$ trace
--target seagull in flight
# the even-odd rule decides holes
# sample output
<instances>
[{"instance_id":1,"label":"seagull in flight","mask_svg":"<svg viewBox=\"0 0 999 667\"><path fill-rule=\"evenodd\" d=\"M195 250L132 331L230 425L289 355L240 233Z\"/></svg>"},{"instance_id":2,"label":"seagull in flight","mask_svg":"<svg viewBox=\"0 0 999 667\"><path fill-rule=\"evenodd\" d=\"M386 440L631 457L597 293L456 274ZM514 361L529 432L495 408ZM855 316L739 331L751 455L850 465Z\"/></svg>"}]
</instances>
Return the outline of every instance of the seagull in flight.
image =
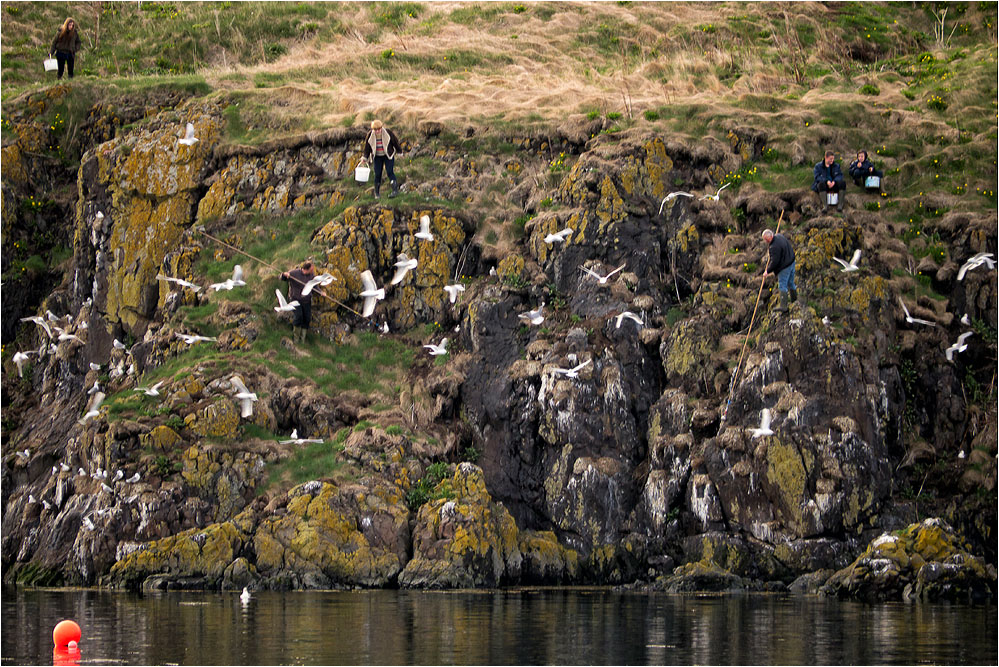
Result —
<instances>
[{"instance_id":1,"label":"seagull in flight","mask_svg":"<svg viewBox=\"0 0 999 667\"><path fill-rule=\"evenodd\" d=\"M573 379L577 378L580 370L591 364L591 360L588 360L570 369L555 368L553 372L560 375L563 375L568 378Z\"/></svg>"},{"instance_id":2,"label":"seagull in flight","mask_svg":"<svg viewBox=\"0 0 999 667\"><path fill-rule=\"evenodd\" d=\"M133 390L137 392L142 392L148 396L160 396L159 388L164 384L164 381L160 381L149 387L138 387Z\"/></svg>"},{"instance_id":3,"label":"seagull in flight","mask_svg":"<svg viewBox=\"0 0 999 667\"><path fill-rule=\"evenodd\" d=\"M948 347L945 351L945 354L948 361L953 361L953 356L955 352L964 352L968 346L966 342L966 339L974 334L973 330L963 333L958 336L957 342Z\"/></svg>"},{"instance_id":4,"label":"seagull in flight","mask_svg":"<svg viewBox=\"0 0 999 667\"><path fill-rule=\"evenodd\" d=\"M959 270L957 280L962 282L967 272L975 269L984 264L990 270L994 269L995 265L994 257L992 253L981 252L970 258Z\"/></svg>"},{"instance_id":5,"label":"seagull in flight","mask_svg":"<svg viewBox=\"0 0 999 667\"><path fill-rule=\"evenodd\" d=\"M308 296L316 286L327 286L337 279L330 274L323 273L315 276L305 283L302 290L302 296Z\"/></svg>"},{"instance_id":6,"label":"seagull in flight","mask_svg":"<svg viewBox=\"0 0 999 667\"><path fill-rule=\"evenodd\" d=\"M364 300L362 311L362 317L370 317L374 310L377 301L385 299L385 292L384 288L378 288L376 283L370 270L365 270L361 275L363 290L360 295Z\"/></svg>"},{"instance_id":7,"label":"seagull in flight","mask_svg":"<svg viewBox=\"0 0 999 667\"><path fill-rule=\"evenodd\" d=\"M731 183L727 183L717 190L717 191L714 195L706 194L701 197L701 201L706 200L719 201L720 194L723 190L731 185Z\"/></svg>"},{"instance_id":8,"label":"seagull in flight","mask_svg":"<svg viewBox=\"0 0 999 667\"><path fill-rule=\"evenodd\" d=\"M585 267L580 267L582 271L594 277L600 285L606 285L610 277L624 269L627 265L622 265L605 275L603 276Z\"/></svg>"},{"instance_id":9,"label":"seagull in flight","mask_svg":"<svg viewBox=\"0 0 999 667\"><path fill-rule=\"evenodd\" d=\"M181 144L190 146L198 142L198 138L195 137L195 129L192 123L188 122L186 125L186 129L184 138L179 139L179 143Z\"/></svg>"},{"instance_id":10,"label":"seagull in flight","mask_svg":"<svg viewBox=\"0 0 999 667\"><path fill-rule=\"evenodd\" d=\"M862 254L860 249L857 249L854 253L850 262L849 263L835 256L832 259L844 267L841 272L854 272L859 270L858 263Z\"/></svg>"},{"instance_id":11,"label":"seagull in flight","mask_svg":"<svg viewBox=\"0 0 999 667\"><path fill-rule=\"evenodd\" d=\"M318 443L322 443L323 439L318 439L300 438L297 433L297 429L293 429L290 439L278 441L281 444L295 444Z\"/></svg>"},{"instance_id":12,"label":"seagull in flight","mask_svg":"<svg viewBox=\"0 0 999 667\"><path fill-rule=\"evenodd\" d=\"M544 320L543 312L544 302L542 301L537 309L518 314L518 318L527 322L532 325L540 325Z\"/></svg>"},{"instance_id":13,"label":"seagull in flight","mask_svg":"<svg viewBox=\"0 0 999 667\"><path fill-rule=\"evenodd\" d=\"M448 354L448 352L446 348L448 343L448 338L443 338L439 345L429 344L422 347L429 349L430 356L438 356Z\"/></svg>"},{"instance_id":14,"label":"seagull in flight","mask_svg":"<svg viewBox=\"0 0 999 667\"><path fill-rule=\"evenodd\" d=\"M84 426L89 419L99 416L101 405L105 397L105 394L101 392L94 393L94 395L88 410L77 422Z\"/></svg>"},{"instance_id":15,"label":"seagull in flight","mask_svg":"<svg viewBox=\"0 0 999 667\"><path fill-rule=\"evenodd\" d=\"M423 215L420 220L420 226L419 230L415 235L416 238L429 241L433 241L434 237L430 230L430 217L427 215Z\"/></svg>"},{"instance_id":16,"label":"seagull in flight","mask_svg":"<svg viewBox=\"0 0 999 667\"><path fill-rule=\"evenodd\" d=\"M450 304L455 304L458 295L466 290L465 286L459 283L451 285L448 285L443 288L448 295Z\"/></svg>"},{"instance_id":17,"label":"seagull in flight","mask_svg":"<svg viewBox=\"0 0 999 667\"><path fill-rule=\"evenodd\" d=\"M396 285L402 282L408 272L417 267L418 263L417 259L410 259L406 253L400 253L398 257L398 261L395 263L396 271L390 283L392 285Z\"/></svg>"},{"instance_id":18,"label":"seagull in flight","mask_svg":"<svg viewBox=\"0 0 999 667\"><path fill-rule=\"evenodd\" d=\"M640 327L644 325L644 323L641 317L630 311L625 311L616 316L616 329L620 328L624 319L629 319L635 322Z\"/></svg>"},{"instance_id":19,"label":"seagull in flight","mask_svg":"<svg viewBox=\"0 0 999 667\"><path fill-rule=\"evenodd\" d=\"M899 300L902 306L905 316L907 323L914 324L921 324L929 326L936 326L937 323L926 320L918 318L912 317L907 308L903 300L899 296Z\"/></svg>"},{"instance_id":20,"label":"seagull in flight","mask_svg":"<svg viewBox=\"0 0 999 667\"><path fill-rule=\"evenodd\" d=\"M40 316L30 316L32 317L21 318L20 321L25 322L30 321L35 323L43 329L46 333L50 341L53 337L52 331L48 323L45 319Z\"/></svg>"},{"instance_id":21,"label":"seagull in flight","mask_svg":"<svg viewBox=\"0 0 999 667\"><path fill-rule=\"evenodd\" d=\"M176 333L176 336L185 342L186 344L191 345L200 342L213 341L217 341L217 337L208 337L199 335L195 335Z\"/></svg>"},{"instance_id":22,"label":"seagull in flight","mask_svg":"<svg viewBox=\"0 0 999 667\"><path fill-rule=\"evenodd\" d=\"M277 312L288 312L292 311L299 306L299 302L295 300L288 302L279 288L275 290L279 305L273 309Z\"/></svg>"},{"instance_id":23,"label":"seagull in flight","mask_svg":"<svg viewBox=\"0 0 999 667\"><path fill-rule=\"evenodd\" d=\"M560 243L565 241L572 233L574 229L567 227L558 232L549 234L542 239L546 244L550 245L557 242Z\"/></svg>"},{"instance_id":24,"label":"seagull in flight","mask_svg":"<svg viewBox=\"0 0 999 667\"><path fill-rule=\"evenodd\" d=\"M249 418L253 412L253 405L258 399L257 395L249 390L245 385L239 376L234 375L231 379L231 382L237 391L235 398L239 399L241 407L241 418Z\"/></svg>"},{"instance_id":25,"label":"seagull in flight","mask_svg":"<svg viewBox=\"0 0 999 667\"><path fill-rule=\"evenodd\" d=\"M232 277L223 282L211 284L209 287L217 292L224 289L231 291L233 288L247 285L243 279L243 270L240 264L234 266Z\"/></svg>"},{"instance_id":26,"label":"seagull in flight","mask_svg":"<svg viewBox=\"0 0 999 667\"><path fill-rule=\"evenodd\" d=\"M169 277L163 274L158 274L156 279L175 283L183 287L187 287L191 289L195 292L199 292L202 288L200 286L186 280L178 278Z\"/></svg>"},{"instance_id":27,"label":"seagull in flight","mask_svg":"<svg viewBox=\"0 0 999 667\"><path fill-rule=\"evenodd\" d=\"M772 421L771 413L769 409L764 408L761 413L761 419L759 428L751 429L752 433L752 440L760 437L773 435L773 431L771 429L771 419Z\"/></svg>"},{"instance_id":28,"label":"seagull in flight","mask_svg":"<svg viewBox=\"0 0 999 667\"><path fill-rule=\"evenodd\" d=\"M671 201L676 198L680 196L691 198L695 197L695 194L679 191L670 193L662 200L661 205L659 211L660 216L666 202Z\"/></svg>"}]
</instances>

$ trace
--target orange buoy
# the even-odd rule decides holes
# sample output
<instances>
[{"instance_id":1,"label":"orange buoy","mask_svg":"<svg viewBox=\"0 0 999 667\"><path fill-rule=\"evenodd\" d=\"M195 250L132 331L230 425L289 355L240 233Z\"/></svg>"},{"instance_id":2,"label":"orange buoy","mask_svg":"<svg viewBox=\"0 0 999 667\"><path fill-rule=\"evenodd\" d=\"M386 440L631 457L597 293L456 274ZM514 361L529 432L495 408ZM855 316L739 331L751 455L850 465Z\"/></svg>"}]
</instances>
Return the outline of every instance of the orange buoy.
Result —
<instances>
[{"instance_id":1,"label":"orange buoy","mask_svg":"<svg viewBox=\"0 0 999 667\"><path fill-rule=\"evenodd\" d=\"M78 643L82 635L81 630L78 624L71 620L63 620L56 625L53 631L53 642L56 647L64 647L68 646L70 642Z\"/></svg>"}]
</instances>

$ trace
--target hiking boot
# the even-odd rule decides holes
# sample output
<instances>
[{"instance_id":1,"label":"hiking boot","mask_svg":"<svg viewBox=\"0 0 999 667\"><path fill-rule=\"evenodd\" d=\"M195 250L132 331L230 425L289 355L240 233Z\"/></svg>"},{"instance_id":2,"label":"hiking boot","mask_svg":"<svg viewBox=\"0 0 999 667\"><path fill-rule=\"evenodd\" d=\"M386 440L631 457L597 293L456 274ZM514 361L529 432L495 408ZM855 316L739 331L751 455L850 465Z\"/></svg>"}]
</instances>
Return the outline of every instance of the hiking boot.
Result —
<instances>
[{"instance_id":1,"label":"hiking boot","mask_svg":"<svg viewBox=\"0 0 999 667\"><path fill-rule=\"evenodd\" d=\"M839 196L836 208L838 212L842 213L844 208L845 200L845 196L841 193Z\"/></svg>"},{"instance_id":2,"label":"hiking boot","mask_svg":"<svg viewBox=\"0 0 999 667\"><path fill-rule=\"evenodd\" d=\"M380 184L376 184L374 187L374 198L379 200L380 196Z\"/></svg>"},{"instance_id":3,"label":"hiking boot","mask_svg":"<svg viewBox=\"0 0 999 667\"><path fill-rule=\"evenodd\" d=\"M391 180L392 189L391 194L388 196L391 198L396 196L399 194L399 190L398 186L397 181L393 180L392 182Z\"/></svg>"},{"instance_id":4,"label":"hiking boot","mask_svg":"<svg viewBox=\"0 0 999 667\"><path fill-rule=\"evenodd\" d=\"M779 312L784 313L788 312L788 293L781 291L780 294L780 301Z\"/></svg>"},{"instance_id":5,"label":"hiking boot","mask_svg":"<svg viewBox=\"0 0 999 667\"><path fill-rule=\"evenodd\" d=\"M790 297L791 302L798 302L798 293L796 289L789 289Z\"/></svg>"}]
</instances>

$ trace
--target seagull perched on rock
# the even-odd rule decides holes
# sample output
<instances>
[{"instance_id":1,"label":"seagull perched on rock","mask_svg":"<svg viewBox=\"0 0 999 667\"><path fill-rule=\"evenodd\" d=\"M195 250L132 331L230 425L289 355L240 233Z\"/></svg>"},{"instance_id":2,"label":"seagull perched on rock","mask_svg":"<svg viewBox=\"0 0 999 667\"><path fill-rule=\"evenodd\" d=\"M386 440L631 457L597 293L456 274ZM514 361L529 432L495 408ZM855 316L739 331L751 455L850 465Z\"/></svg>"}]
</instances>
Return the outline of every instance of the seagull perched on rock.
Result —
<instances>
[{"instance_id":1,"label":"seagull perched on rock","mask_svg":"<svg viewBox=\"0 0 999 667\"><path fill-rule=\"evenodd\" d=\"M95 530L95 525L92 520L88 517L84 517L82 523L85 529L91 532Z\"/></svg>"},{"instance_id":2,"label":"seagull perched on rock","mask_svg":"<svg viewBox=\"0 0 999 667\"><path fill-rule=\"evenodd\" d=\"M53 505L46 500L42 499L44 500L42 502L45 509L50 511L53 509Z\"/></svg>"},{"instance_id":3,"label":"seagull perched on rock","mask_svg":"<svg viewBox=\"0 0 999 667\"><path fill-rule=\"evenodd\" d=\"M616 329L620 328L624 319L630 319L640 326L644 326L644 322L640 316L630 311L625 311L616 316Z\"/></svg>"},{"instance_id":4,"label":"seagull perched on rock","mask_svg":"<svg viewBox=\"0 0 999 667\"><path fill-rule=\"evenodd\" d=\"M832 259L844 267L841 272L853 272L859 270L858 263L860 259L862 252L859 248L854 253L850 262L849 263L835 256Z\"/></svg>"},{"instance_id":5,"label":"seagull perched on rock","mask_svg":"<svg viewBox=\"0 0 999 667\"><path fill-rule=\"evenodd\" d=\"M936 326L936 323L926 320L918 318L912 317L909 312L903 300L899 297L900 302L902 306L905 316L906 321L911 324L921 324L931 326Z\"/></svg>"},{"instance_id":6,"label":"seagull perched on rock","mask_svg":"<svg viewBox=\"0 0 999 667\"><path fill-rule=\"evenodd\" d=\"M448 338L443 338L439 345L429 344L422 346L425 348L430 350L430 356L438 356L448 354L447 347L448 342Z\"/></svg>"},{"instance_id":7,"label":"seagull perched on rock","mask_svg":"<svg viewBox=\"0 0 999 667\"><path fill-rule=\"evenodd\" d=\"M761 413L761 419L759 428L752 429L752 440L760 437L773 435L773 431L771 429L771 419L772 421L771 413L769 409L764 408Z\"/></svg>"},{"instance_id":8,"label":"seagull perched on rock","mask_svg":"<svg viewBox=\"0 0 999 667\"><path fill-rule=\"evenodd\" d=\"M200 292L201 287L189 281L179 278L169 277L163 274L158 274L156 279L163 281L172 282L182 286L183 287L187 287L191 289L195 292Z\"/></svg>"},{"instance_id":9,"label":"seagull perched on rock","mask_svg":"<svg viewBox=\"0 0 999 667\"><path fill-rule=\"evenodd\" d=\"M577 378L579 371L587 366L592 362L589 359L584 362L570 369L555 368L553 372L560 375L563 375L568 378L573 379Z\"/></svg>"},{"instance_id":10,"label":"seagull perched on rock","mask_svg":"<svg viewBox=\"0 0 999 667\"><path fill-rule=\"evenodd\" d=\"M300 438L297 433L297 429L293 429L289 439L278 441L281 444L295 444L318 443L322 443L323 439L318 439Z\"/></svg>"},{"instance_id":11,"label":"seagull perched on rock","mask_svg":"<svg viewBox=\"0 0 999 667\"><path fill-rule=\"evenodd\" d=\"M64 462L60 462L60 471L63 472L68 472L72 469Z\"/></svg>"},{"instance_id":12,"label":"seagull perched on rock","mask_svg":"<svg viewBox=\"0 0 999 667\"><path fill-rule=\"evenodd\" d=\"M108 485L107 484L102 482L101 484L101 488L103 492L109 493L113 493L113 488Z\"/></svg>"},{"instance_id":13,"label":"seagull perched on rock","mask_svg":"<svg viewBox=\"0 0 999 667\"><path fill-rule=\"evenodd\" d=\"M457 284L447 285L443 288L448 295L450 304L455 304L458 294L464 292L466 288L463 284L457 283Z\"/></svg>"},{"instance_id":14,"label":"seagull perched on rock","mask_svg":"<svg viewBox=\"0 0 999 667\"><path fill-rule=\"evenodd\" d=\"M32 354L33 352L26 353L18 351L13 355L12 360L15 364L18 370L18 376L23 378L23 364L29 360L29 354Z\"/></svg>"},{"instance_id":15,"label":"seagull perched on rock","mask_svg":"<svg viewBox=\"0 0 999 667\"><path fill-rule=\"evenodd\" d=\"M966 326L970 326L971 322L968 314L966 313L960 318L960 323Z\"/></svg>"},{"instance_id":16,"label":"seagull perched on rock","mask_svg":"<svg viewBox=\"0 0 999 667\"><path fill-rule=\"evenodd\" d=\"M217 292L224 289L230 291L236 287L246 286L246 284L243 278L243 268L238 264L234 266L232 277L220 283L212 283L209 287Z\"/></svg>"},{"instance_id":17,"label":"seagull perched on rock","mask_svg":"<svg viewBox=\"0 0 999 667\"><path fill-rule=\"evenodd\" d=\"M544 320L543 312L544 302L542 301L537 309L518 314L518 318L527 322L532 325L540 325Z\"/></svg>"},{"instance_id":18,"label":"seagull perched on rock","mask_svg":"<svg viewBox=\"0 0 999 667\"><path fill-rule=\"evenodd\" d=\"M546 244L550 245L554 243L563 243L572 233L574 229L567 227L558 232L546 235L543 240Z\"/></svg>"},{"instance_id":19,"label":"seagull perched on rock","mask_svg":"<svg viewBox=\"0 0 999 667\"><path fill-rule=\"evenodd\" d=\"M106 395L102 392L96 392L93 397L87 412L77 421L81 424L85 424L91 418L99 416L100 412L100 407Z\"/></svg>"},{"instance_id":20,"label":"seagull perched on rock","mask_svg":"<svg viewBox=\"0 0 999 667\"><path fill-rule=\"evenodd\" d=\"M429 241L433 241L434 237L430 230L430 218L427 214L420 217L420 226L419 231L415 234L415 238L421 239Z\"/></svg>"},{"instance_id":21,"label":"seagull perched on rock","mask_svg":"<svg viewBox=\"0 0 999 667\"><path fill-rule=\"evenodd\" d=\"M418 264L417 259L410 259L406 253L400 253L397 262L395 263L396 271L390 283L392 285L397 285L403 280L409 271L416 268Z\"/></svg>"},{"instance_id":22,"label":"seagull perched on rock","mask_svg":"<svg viewBox=\"0 0 999 667\"><path fill-rule=\"evenodd\" d=\"M302 296L308 296L316 286L327 286L337 279L330 274L323 273L315 276L305 283L302 290Z\"/></svg>"},{"instance_id":23,"label":"seagull perched on rock","mask_svg":"<svg viewBox=\"0 0 999 667\"><path fill-rule=\"evenodd\" d=\"M950 346L945 350L945 354L948 361L953 361L953 354L956 352L964 352L968 346L966 342L966 339L975 333L971 331L962 333L958 337L957 342Z\"/></svg>"},{"instance_id":24,"label":"seagull perched on rock","mask_svg":"<svg viewBox=\"0 0 999 667\"><path fill-rule=\"evenodd\" d=\"M123 481L128 484L134 484L139 482L141 478L140 473L136 472L128 478Z\"/></svg>"},{"instance_id":25,"label":"seagull perched on rock","mask_svg":"<svg viewBox=\"0 0 999 667\"><path fill-rule=\"evenodd\" d=\"M88 391L88 395L92 395L100 391L101 391L101 389L99 385L99 381L95 380L94 384Z\"/></svg>"},{"instance_id":26,"label":"seagull perched on rock","mask_svg":"<svg viewBox=\"0 0 999 667\"><path fill-rule=\"evenodd\" d=\"M295 310L295 308L299 306L299 301L295 300L288 302L279 288L275 290L279 305L273 308L277 312L289 312Z\"/></svg>"},{"instance_id":27,"label":"seagull perched on rock","mask_svg":"<svg viewBox=\"0 0 999 667\"><path fill-rule=\"evenodd\" d=\"M199 335L195 335L176 333L176 336L182 340L185 344L191 345L200 342L217 341L217 337L208 337Z\"/></svg>"},{"instance_id":28,"label":"seagull perched on rock","mask_svg":"<svg viewBox=\"0 0 999 667\"><path fill-rule=\"evenodd\" d=\"M731 185L731 183L727 183L717 190L717 192L713 195L707 194L701 197L701 201L706 200L719 201L720 194L723 190Z\"/></svg>"},{"instance_id":29,"label":"seagull perched on rock","mask_svg":"<svg viewBox=\"0 0 999 667\"><path fill-rule=\"evenodd\" d=\"M186 127L185 136L179 140L180 145L181 144L190 146L198 142L198 138L195 137L195 129L193 123L187 122Z\"/></svg>"},{"instance_id":30,"label":"seagull perched on rock","mask_svg":"<svg viewBox=\"0 0 999 667\"><path fill-rule=\"evenodd\" d=\"M77 476L80 477L84 477L88 476L85 470L81 467L79 467L77 472Z\"/></svg>"},{"instance_id":31,"label":"seagull perched on rock","mask_svg":"<svg viewBox=\"0 0 999 667\"><path fill-rule=\"evenodd\" d=\"M378 288L376 283L370 270L365 270L361 275L363 290L360 295L364 300L362 311L362 317L370 317L374 310L377 301L385 299L385 292L384 288Z\"/></svg>"},{"instance_id":32,"label":"seagull perched on rock","mask_svg":"<svg viewBox=\"0 0 999 667\"><path fill-rule=\"evenodd\" d=\"M95 371L99 371L101 367L100 364L97 364L93 362L89 362L88 366L89 366L90 370Z\"/></svg>"},{"instance_id":33,"label":"seagull perched on rock","mask_svg":"<svg viewBox=\"0 0 999 667\"><path fill-rule=\"evenodd\" d=\"M124 473L123 471L119 469L115 474L112 480L113 482L117 482L124 478Z\"/></svg>"},{"instance_id":34,"label":"seagull perched on rock","mask_svg":"<svg viewBox=\"0 0 999 667\"><path fill-rule=\"evenodd\" d=\"M25 322L29 321L35 323L43 329L47 335L49 339L52 339L53 337L52 331L48 323L45 319L40 316L30 316L32 317L21 318L20 321Z\"/></svg>"},{"instance_id":35,"label":"seagull perched on rock","mask_svg":"<svg viewBox=\"0 0 999 667\"><path fill-rule=\"evenodd\" d=\"M691 198L695 197L695 194L679 191L670 193L662 200L661 205L659 211L660 216L666 202L671 201L676 198L680 196Z\"/></svg>"},{"instance_id":36,"label":"seagull perched on rock","mask_svg":"<svg viewBox=\"0 0 999 667\"><path fill-rule=\"evenodd\" d=\"M25 450L15 452L16 456L23 459L27 459L30 458L30 451L27 447Z\"/></svg>"},{"instance_id":37,"label":"seagull perched on rock","mask_svg":"<svg viewBox=\"0 0 999 667\"><path fill-rule=\"evenodd\" d=\"M626 265L621 265L621 266L613 270L608 274L603 276L596 272L586 267L580 267L582 271L590 275L596 279L600 285L606 285L610 277L624 269Z\"/></svg>"},{"instance_id":38,"label":"seagull perched on rock","mask_svg":"<svg viewBox=\"0 0 999 667\"><path fill-rule=\"evenodd\" d=\"M995 267L994 257L992 253L981 252L970 258L959 270L957 277L957 281L962 281L967 272L975 269L984 264L991 270Z\"/></svg>"},{"instance_id":39,"label":"seagull perched on rock","mask_svg":"<svg viewBox=\"0 0 999 667\"><path fill-rule=\"evenodd\" d=\"M113 341L113 345L114 349L117 349L122 351L126 351L127 347L120 341L116 338Z\"/></svg>"},{"instance_id":40,"label":"seagull perched on rock","mask_svg":"<svg viewBox=\"0 0 999 667\"><path fill-rule=\"evenodd\" d=\"M235 398L239 399L241 407L241 417L246 418L251 417L253 410L253 405L258 399L257 395L249 390L245 385L239 376L234 375L231 379L231 382L237 391Z\"/></svg>"},{"instance_id":41,"label":"seagull perched on rock","mask_svg":"<svg viewBox=\"0 0 999 667\"><path fill-rule=\"evenodd\" d=\"M149 387L138 387L133 390L137 392L142 392L148 396L160 396L159 388L164 384L164 381L160 381Z\"/></svg>"}]
</instances>

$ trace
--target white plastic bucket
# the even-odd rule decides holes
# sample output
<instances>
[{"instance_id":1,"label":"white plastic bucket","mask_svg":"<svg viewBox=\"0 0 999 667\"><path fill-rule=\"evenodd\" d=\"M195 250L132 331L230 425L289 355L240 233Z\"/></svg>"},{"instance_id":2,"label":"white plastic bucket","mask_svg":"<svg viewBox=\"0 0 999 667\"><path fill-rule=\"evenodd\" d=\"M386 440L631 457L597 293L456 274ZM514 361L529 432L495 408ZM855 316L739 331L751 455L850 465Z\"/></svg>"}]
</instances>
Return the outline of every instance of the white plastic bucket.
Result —
<instances>
[{"instance_id":1,"label":"white plastic bucket","mask_svg":"<svg viewBox=\"0 0 999 667\"><path fill-rule=\"evenodd\" d=\"M369 178L370 174L370 167L358 165L355 169L355 180L359 182L367 182Z\"/></svg>"},{"instance_id":2,"label":"white plastic bucket","mask_svg":"<svg viewBox=\"0 0 999 667\"><path fill-rule=\"evenodd\" d=\"M880 188L880 179L877 175L866 176L865 183L865 188Z\"/></svg>"},{"instance_id":3,"label":"white plastic bucket","mask_svg":"<svg viewBox=\"0 0 999 667\"><path fill-rule=\"evenodd\" d=\"M54 58L47 58L49 59L44 59L43 64L45 72L56 71L58 68L58 61Z\"/></svg>"},{"instance_id":4,"label":"white plastic bucket","mask_svg":"<svg viewBox=\"0 0 999 667\"><path fill-rule=\"evenodd\" d=\"M834 192L828 192L827 195L827 205L834 206L838 204L838 193Z\"/></svg>"}]
</instances>

